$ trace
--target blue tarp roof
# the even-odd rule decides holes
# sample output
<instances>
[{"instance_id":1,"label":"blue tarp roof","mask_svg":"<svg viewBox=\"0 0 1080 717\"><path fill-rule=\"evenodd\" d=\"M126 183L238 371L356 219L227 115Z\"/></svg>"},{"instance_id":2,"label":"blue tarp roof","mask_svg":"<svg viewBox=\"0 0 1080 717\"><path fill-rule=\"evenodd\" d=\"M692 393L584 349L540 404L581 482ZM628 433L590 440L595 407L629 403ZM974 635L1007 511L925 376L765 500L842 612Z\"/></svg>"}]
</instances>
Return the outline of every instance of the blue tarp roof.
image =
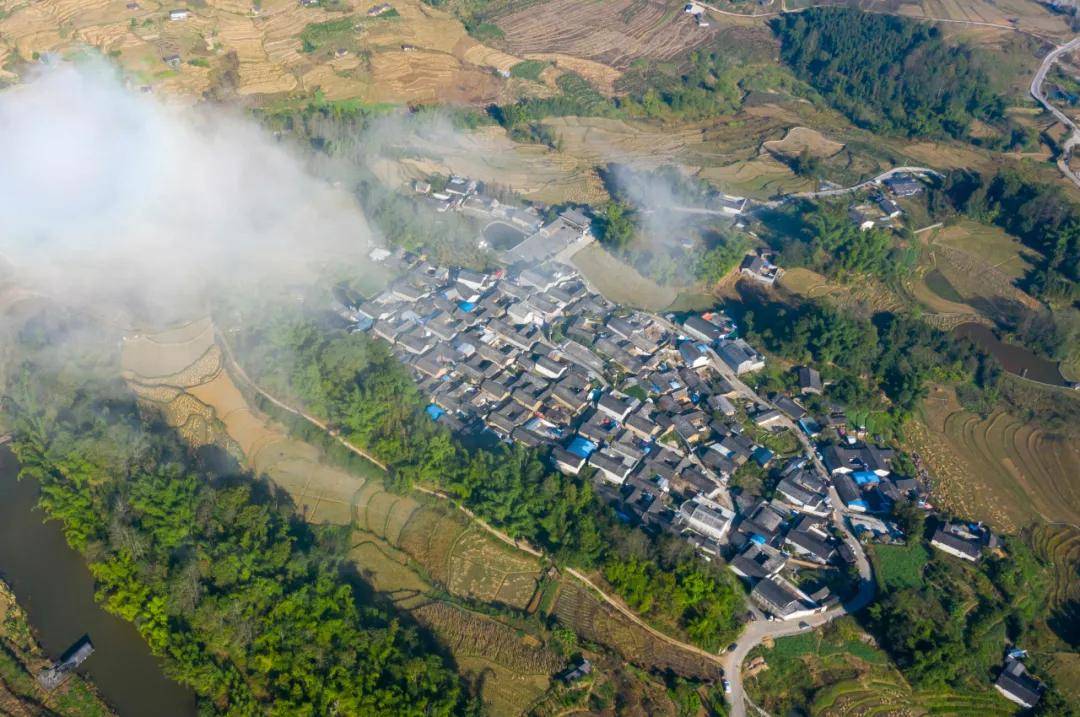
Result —
<instances>
[{"instance_id":1,"label":"blue tarp roof","mask_svg":"<svg viewBox=\"0 0 1080 717\"><path fill-rule=\"evenodd\" d=\"M857 471L852 474L852 478L857 485L861 486L873 483L877 483L880 482L880 477L871 471Z\"/></svg>"},{"instance_id":2,"label":"blue tarp roof","mask_svg":"<svg viewBox=\"0 0 1080 717\"><path fill-rule=\"evenodd\" d=\"M475 303L466 301L460 301L457 305L461 310L467 313L471 312L475 309L476 305Z\"/></svg>"},{"instance_id":3,"label":"blue tarp roof","mask_svg":"<svg viewBox=\"0 0 1080 717\"><path fill-rule=\"evenodd\" d=\"M774 453L766 447L762 446L756 449L752 454L752 458L760 465L763 467L774 457Z\"/></svg>"},{"instance_id":4,"label":"blue tarp roof","mask_svg":"<svg viewBox=\"0 0 1080 717\"><path fill-rule=\"evenodd\" d=\"M766 544L766 539L762 536L758 534L753 534L750 538L751 541L757 544L762 545Z\"/></svg>"},{"instance_id":5,"label":"blue tarp roof","mask_svg":"<svg viewBox=\"0 0 1080 717\"><path fill-rule=\"evenodd\" d=\"M597 444L581 436L576 436L566 448L569 452L579 457L587 459L597 448Z\"/></svg>"},{"instance_id":6,"label":"blue tarp roof","mask_svg":"<svg viewBox=\"0 0 1080 717\"><path fill-rule=\"evenodd\" d=\"M444 415L445 415L445 411L440 407L435 404L429 404L425 410L431 419L436 421Z\"/></svg>"}]
</instances>

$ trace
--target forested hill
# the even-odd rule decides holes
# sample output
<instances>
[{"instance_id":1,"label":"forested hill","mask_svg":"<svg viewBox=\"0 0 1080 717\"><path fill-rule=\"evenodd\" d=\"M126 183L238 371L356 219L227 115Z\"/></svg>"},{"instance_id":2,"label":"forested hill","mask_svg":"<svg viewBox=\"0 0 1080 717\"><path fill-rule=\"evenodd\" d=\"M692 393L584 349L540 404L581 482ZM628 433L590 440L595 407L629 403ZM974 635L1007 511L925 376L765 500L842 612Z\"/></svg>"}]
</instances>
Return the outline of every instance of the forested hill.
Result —
<instances>
[{"instance_id":1,"label":"forested hill","mask_svg":"<svg viewBox=\"0 0 1080 717\"><path fill-rule=\"evenodd\" d=\"M965 136L973 119L990 120L1002 116L1003 102L992 90L980 56L965 47L945 44L937 29L923 23L892 16L871 14L848 8L814 8L801 13L787 14L773 22L782 43L781 56L799 78L815 87L825 99L859 125L876 131L903 133L910 136Z\"/></svg>"}]
</instances>

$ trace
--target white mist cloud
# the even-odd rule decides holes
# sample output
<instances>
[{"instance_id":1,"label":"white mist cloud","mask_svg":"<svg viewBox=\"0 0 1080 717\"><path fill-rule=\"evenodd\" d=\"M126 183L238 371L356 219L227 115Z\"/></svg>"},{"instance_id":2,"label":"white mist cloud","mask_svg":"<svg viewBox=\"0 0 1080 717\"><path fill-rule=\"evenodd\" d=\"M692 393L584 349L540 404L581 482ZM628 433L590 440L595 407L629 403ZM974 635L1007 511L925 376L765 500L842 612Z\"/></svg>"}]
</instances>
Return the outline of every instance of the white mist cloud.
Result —
<instances>
[{"instance_id":1,"label":"white mist cloud","mask_svg":"<svg viewBox=\"0 0 1080 717\"><path fill-rule=\"evenodd\" d=\"M104 66L61 63L43 68L26 83L0 92L0 248L24 284L73 302L111 302L148 311L165 310L175 316L181 303L197 311L203 294L218 283L289 281L303 277L313 265L362 256L371 234L353 197L306 172L300 160L250 121L219 108L184 108L168 106L152 96L130 91Z\"/></svg>"}]
</instances>

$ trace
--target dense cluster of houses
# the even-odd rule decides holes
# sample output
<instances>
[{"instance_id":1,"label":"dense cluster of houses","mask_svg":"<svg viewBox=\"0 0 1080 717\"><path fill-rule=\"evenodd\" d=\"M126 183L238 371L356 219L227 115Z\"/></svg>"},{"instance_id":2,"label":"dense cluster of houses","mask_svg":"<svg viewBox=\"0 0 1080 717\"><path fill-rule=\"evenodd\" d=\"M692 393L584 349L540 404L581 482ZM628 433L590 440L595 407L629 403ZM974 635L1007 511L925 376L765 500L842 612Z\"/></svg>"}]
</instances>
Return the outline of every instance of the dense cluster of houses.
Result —
<instances>
[{"instance_id":1,"label":"dense cluster of houses","mask_svg":"<svg viewBox=\"0 0 1080 717\"><path fill-rule=\"evenodd\" d=\"M423 393L430 398L429 415L458 433L484 434L546 450L554 467L568 475L591 474L599 492L624 520L649 531L669 531L683 536L708 558L723 556L734 571L752 585L751 598L768 615L791 620L826 608L836 598L820 588L809 595L799 587L798 572L849 564L855 557L831 527L830 482L815 472L808 456L779 457L752 437L763 431L784 431L794 424L809 434L819 429L794 398L776 397L769 408L761 408L727 379L763 369L764 357L736 334L733 322L721 312L707 312L674 319L623 309L590 290L574 270L557 263L486 273L435 266L410 254L381 252L378 258L392 265L398 278L377 297L354 306L336 305L336 311L354 327L389 342L398 358L411 367ZM866 514L866 531L894 534L895 530L869 514L886 505L888 496L911 488L888 477L889 452L869 445L844 445L825 449L839 482L858 472L852 482L865 497L849 501L852 509ZM732 477L747 463L774 470L780 477L771 500L729 488ZM822 391L821 378L814 369L802 368L798 375L805 396Z\"/></svg>"}]
</instances>

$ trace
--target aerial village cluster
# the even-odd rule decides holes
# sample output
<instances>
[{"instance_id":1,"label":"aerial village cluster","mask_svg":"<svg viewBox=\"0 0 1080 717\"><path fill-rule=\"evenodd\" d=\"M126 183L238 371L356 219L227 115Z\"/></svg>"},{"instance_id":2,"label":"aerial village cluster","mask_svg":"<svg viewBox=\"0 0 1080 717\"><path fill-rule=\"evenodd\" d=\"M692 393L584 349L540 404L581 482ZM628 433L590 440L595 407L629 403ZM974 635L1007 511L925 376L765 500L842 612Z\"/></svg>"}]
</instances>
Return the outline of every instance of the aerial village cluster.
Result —
<instances>
[{"instance_id":1,"label":"aerial village cluster","mask_svg":"<svg viewBox=\"0 0 1080 717\"><path fill-rule=\"evenodd\" d=\"M816 575L848 573L861 549L857 542L901 542L905 537L891 515L898 504L909 501L929 511L925 480L892 473L893 450L872 444L861 426L851 425L840 405L813 414L806 398L826 392L820 373L811 366L795 367L797 390L787 394L759 395L742 380L765 367L765 357L737 335L736 323L719 311L661 316L616 305L595 291L562 257L590 240L590 220L581 210L566 210L545 226L533 211L499 207L459 181L463 191L449 201L460 211L471 202L527 229L526 238L500 255L506 267L490 273L433 264L410 252L375 249L371 256L397 278L378 296L351 306L337 301L333 308L352 327L388 342L396 356L411 369L426 398L430 417L460 435L486 436L542 449L553 467L565 474L588 477L622 520L650 532L667 531L686 539L707 560L721 560L748 584L755 615L770 620L800 620L838 604L837 584ZM970 562L999 547L999 538L981 525L939 522L931 545ZM1022 699L1037 699L1040 684L1022 671L1024 665L1010 658L1000 680L1006 688L1027 689ZM762 256L751 254L740 266L741 274L769 285L783 270ZM743 489L737 476L744 467L770 472L772 488L758 491ZM764 444L783 433L798 439L780 453Z\"/></svg>"}]
</instances>

